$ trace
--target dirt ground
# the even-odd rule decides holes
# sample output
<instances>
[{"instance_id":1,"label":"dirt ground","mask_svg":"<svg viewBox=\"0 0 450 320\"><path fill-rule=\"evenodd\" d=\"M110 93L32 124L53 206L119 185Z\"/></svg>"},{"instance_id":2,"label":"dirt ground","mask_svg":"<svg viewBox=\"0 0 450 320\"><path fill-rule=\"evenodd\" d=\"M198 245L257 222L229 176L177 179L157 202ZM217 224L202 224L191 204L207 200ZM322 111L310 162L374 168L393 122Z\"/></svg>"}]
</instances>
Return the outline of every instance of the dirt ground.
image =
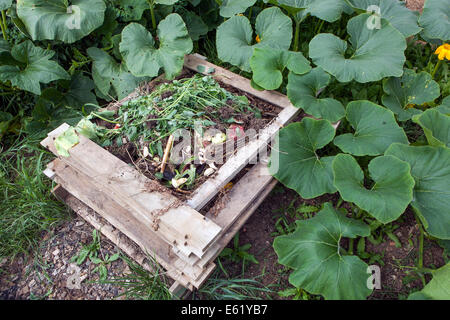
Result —
<instances>
[{"instance_id":1,"label":"dirt ground","mask_svg":"<svg viewBox=\"0 0 450 320\"><path fill-rule=\"evenodd\" d=\"M32 256L19 256L12 263L6 260L0 261L0 299L84 299L88 300L111 299L118 296L122 293L121 289L110 284L100 284L98 272L93 272L95 265L85 261L80 267L70 261L83 247L92 241L92 227L79 217L72 215L70 219L52 231L44 234L38 255ZM287 215L287 210L278 210L282 208L289 208L290 203L297 207L303 203L314 205L322 201L336 201L333 195L310 201L303 200L293 191L278 185L268 198L264 201L240 232L240 245L251 243L250 253L258 260L260 264L249 264L246 268L243 276L247 278L256 277L266 286L273 286L274 291L282 290L290 287L288 281L289 271L277 263L277 257L272 247L274 236L276 219L283 215L292 223L293 219ZM405 298L411 290L422 286L421 280L409 271L416 263L419 231L411 211L406 211L398 228L394 232L401 243L401 247L397 248L395 243L385 235L382 243L376 246L367 241L365 252L382 257L373 263L381 267L381 290L375 290L369 299L392 299ZM424 247L424 267L435 268L445 265L441 248L434 242L426 240ZM121 277L129 273L129 267L120 259L107 265L108 271L108 278ZM102 238L101 243L101 253L111 255L119 251L112 243ZM242 264L225 262L224 266L231 276L240 276ZM421 10L424 0L406 0L407 6L413 10ZM280 298L275 293L272 298Z\"/></svg>"}]
</instances>

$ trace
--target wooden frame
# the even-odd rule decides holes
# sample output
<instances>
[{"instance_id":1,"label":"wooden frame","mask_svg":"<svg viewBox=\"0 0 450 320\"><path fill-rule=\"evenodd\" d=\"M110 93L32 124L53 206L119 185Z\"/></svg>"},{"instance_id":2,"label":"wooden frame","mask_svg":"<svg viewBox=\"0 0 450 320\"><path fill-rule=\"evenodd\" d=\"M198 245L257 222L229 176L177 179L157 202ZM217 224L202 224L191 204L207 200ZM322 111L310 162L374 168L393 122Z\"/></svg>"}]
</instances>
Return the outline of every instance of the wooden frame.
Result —
<instances>
[{"instance_id":1,"label":"wooden frame","mask_svg":"<svg viewBox=\"0 0 450 320\"><path fill-rule=\"evenodd\" d=\"M216 215L210 214L203 216L198 212L230 181L273 139L281 128L298 116L301 110L294 107L286 96L274 91L258 91L252 88L249 80L206 61L204 57L197 55L187 55L185 61L185 67L191 70L213 76L216 80L239 89L282 109L277 118L261 131L258 139L247 144L245 150L240 149L218 170L217 174L198 188L186 203L179 204L172 196L151 188L151 181L85 137L80 136L80 142L70 150L70 157L66 158L60 157L49 164L45 173L59 185L53 192L82 217L131 257L150 270L149 265L145 263L145 253L151 254L175 281L170 289L174 296L181 296L185 289L199 288L213 271L215 259L277 184L267 170L267 158L260 159L233 187L226 196L228 200ZM53 141L69 127L64 125L50 133L41 144L58 156ZM156 223L157 228L149 228Z\"/></svg>"}]
</instances>

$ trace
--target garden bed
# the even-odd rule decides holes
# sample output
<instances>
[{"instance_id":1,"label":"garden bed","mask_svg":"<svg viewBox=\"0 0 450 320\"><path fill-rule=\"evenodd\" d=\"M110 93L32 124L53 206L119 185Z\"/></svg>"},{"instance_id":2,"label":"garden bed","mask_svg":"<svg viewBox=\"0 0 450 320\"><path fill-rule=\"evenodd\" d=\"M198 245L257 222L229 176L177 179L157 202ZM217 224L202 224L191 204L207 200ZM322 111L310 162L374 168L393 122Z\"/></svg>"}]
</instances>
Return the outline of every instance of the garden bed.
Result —
<instances>
[{"instance_id":1,"label":"garden bed","mask_svg":"<svg viewBox=\"0 0 450 320\"><path fill-rule=\"evenodd\" d=\"M125 147L127 159L122 152L110 148L118 157L82 135L77 134L79 141L68 149L69 157L59 156L54 142L71 130L68 125L64 125L49 134L42 144L60 157L49 164L46 174L59 184L59 188L81 202L84 206L93 210L94 214L86 220L92 224L98 214L130 241L138 245L144 253L153 253L154 258L167 270L170 277L175 280L171 291L178 294L182 288L200 287L215 267L213 261L276 184L267 168L267 155L261 150L266 149L281 127L298 116L301 110L292 106L287 97L275 92L254 90L248 80L209 63L197 56L187 56L185 67L195 71L205 70L205 75L212 75L222 86L239 94L245 91L246 100L251 101L251 108L262 108L260 118L246 114L232 115L239 124L263 128L258 133L258 139L248 141L244 148L237 149L213 175L195 186L187 198L184 191L181 197L175 197L169 187L153 177L157 169L144 173L139 165L136 170L129 165L139 161ZM111 234L103 234L126 252L123 241L113 240ZM259 160L254 166L248 164L255 159ZM116 104L109 107L110 111L120 106ZM139 95L131 95L127 101L134 99ZM276 111L280 111L275 119L271 119ZM147 160L141 160L142 164L148 165ZM223 124L216 125L223 130ZM234 184L230 187L229 182L233 180ZM78 205L74 210L81 211Z\"/></svg>"}]
</instances>

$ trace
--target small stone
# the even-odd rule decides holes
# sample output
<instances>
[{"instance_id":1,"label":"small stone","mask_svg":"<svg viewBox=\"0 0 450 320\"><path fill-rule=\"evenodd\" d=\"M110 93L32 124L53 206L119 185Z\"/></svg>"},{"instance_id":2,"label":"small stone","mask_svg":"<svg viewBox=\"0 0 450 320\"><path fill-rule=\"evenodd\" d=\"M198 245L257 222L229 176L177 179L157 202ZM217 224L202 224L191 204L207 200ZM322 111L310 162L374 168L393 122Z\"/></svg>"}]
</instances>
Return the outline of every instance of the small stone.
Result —
<instances>
[{"instance_id":1,"label":"small stone","mask_svg":"<svg viewBox=\"0 0 450 320\"><path fill-rule=\"evenodd\" d=\"M76 222L75 226L78 227L82 226L86 223L83 221L79 221L77 222Z\"/></svg>"},{"instance_id":2,"label":"small stone","mask_svg":"<svg viewBox=\"0 0 450 320\"><path fill-rule=\"evenodd\" d=\"M58 248L52 252L53 256L58 256L60 252L60 251Z\"/></svg>"}]
</instances>

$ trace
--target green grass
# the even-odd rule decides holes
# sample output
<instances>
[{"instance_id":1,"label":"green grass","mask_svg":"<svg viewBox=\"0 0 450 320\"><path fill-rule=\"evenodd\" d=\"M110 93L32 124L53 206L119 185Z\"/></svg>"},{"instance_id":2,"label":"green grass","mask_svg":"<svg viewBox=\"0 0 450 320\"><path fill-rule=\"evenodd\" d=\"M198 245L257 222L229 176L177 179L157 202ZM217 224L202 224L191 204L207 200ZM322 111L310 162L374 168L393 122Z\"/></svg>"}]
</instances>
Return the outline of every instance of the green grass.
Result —
<instances>
[{"instance_id":1,"label":"green grass","mask_svg":"<svg viewBox=\"0 0 450 320\"><path fill-rule=\"evenodd\" d=\"M106 283L123 288L124 292L115 298L124 297L127 299L144 300L171 300L172 296L169 290L169 286L167 278L164 271L158 263L150 256L147 257L150 265L154 271L153 273L149 272L140 265L123 254L121 258L127 263L131 273L123 277L114 278L109 280L101 281L99 283Z\"/></svg>"},{"instance_id":2,"label":"green grass","mask_svg":"<svg viewBox=\"0 0 450 320\"><path fill-rule=\"evenodd\" d=\"M42 233L68 217L68 210L50 194L52 182L41 173L51 156L38 147L38 142L27 139L20 136L7 147L0 144L0 241L0 259L7 258L13 258L20 253L27 253L38 246Z\"/></svg>"}]
</instances>

